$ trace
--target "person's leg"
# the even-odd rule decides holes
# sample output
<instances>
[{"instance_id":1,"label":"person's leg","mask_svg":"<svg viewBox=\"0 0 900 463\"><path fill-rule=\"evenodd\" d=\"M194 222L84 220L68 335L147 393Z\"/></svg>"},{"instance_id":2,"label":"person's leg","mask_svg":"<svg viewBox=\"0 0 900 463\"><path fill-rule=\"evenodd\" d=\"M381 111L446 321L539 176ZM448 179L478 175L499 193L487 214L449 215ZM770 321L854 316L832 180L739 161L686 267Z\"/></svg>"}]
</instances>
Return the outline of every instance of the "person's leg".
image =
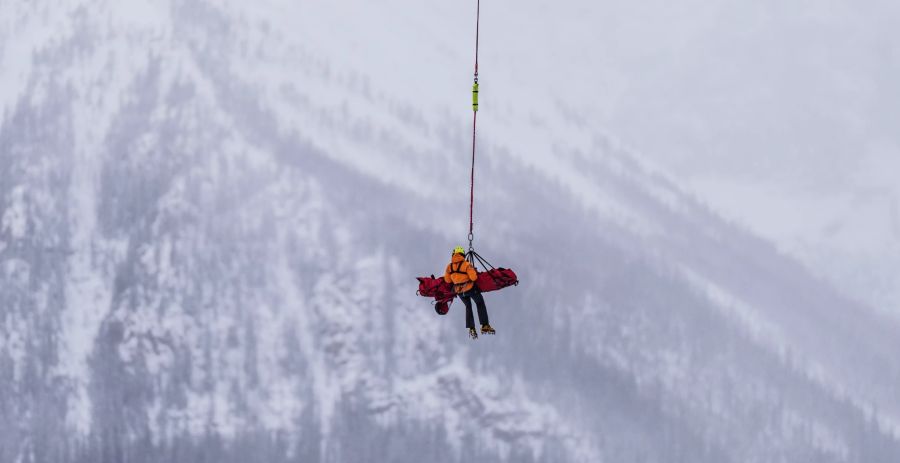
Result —
<instances>
[{"instance_id":1,"label":"person's leg","mask_svg":"<svg viewBox=\"0 0 900 463\"><path fill-rule=\"evenodd\" d=\"M473 328L475 327L471 301L471 299L468 295L460 294L459 297L465 305L466 309L466 328Z\"/></svg>"},{"instance_id":2,"label":"person's leg","mask_svg":"<svg viewBox=\"0 0 900 463\"><path fill-rule=\"evenodd\" d=\"M481 325L489 325L489 320L485 302L483 297L480 291L474 291L472 295L472 300L473 298L477 307L478 315Z\"/></svg>"}]
</instances>

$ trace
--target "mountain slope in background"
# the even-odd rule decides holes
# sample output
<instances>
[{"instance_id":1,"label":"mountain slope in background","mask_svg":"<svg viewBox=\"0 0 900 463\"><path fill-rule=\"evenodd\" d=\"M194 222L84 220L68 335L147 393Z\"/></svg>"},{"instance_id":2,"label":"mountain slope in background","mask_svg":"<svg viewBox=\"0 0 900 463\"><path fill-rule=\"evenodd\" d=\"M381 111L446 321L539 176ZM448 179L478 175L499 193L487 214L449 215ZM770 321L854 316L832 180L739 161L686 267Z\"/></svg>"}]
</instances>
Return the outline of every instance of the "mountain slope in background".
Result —
<instances>
[{"instance_id":1,"label":"mountain slope in background","mask_svg":"<svg viewBox=\"0 0 900 463\"><path fill-rule=\"evenodd\" d=\"M463 229L469 121L443 97L458 76L420 69L395 86L356 67L384 47L385 66L407 54L457 62L440 28L412 47L392 35L366 37L386 9L361 2L336 6L269 2L246 6L182 0L168 2L71 2L63 9L50 2L3 5L3 44L3 118L0 127L0 368L0 461L285 461L456 461L480 458L511 461L886 462L900 458L899 368L889 355L900 348L899 324L845 298L766 242L721 219L604 135L543 95L521 106L514 91L487 96L478 174L477 243L483 255L518 269L524 285L487 298L499 336L472 343L466 338L459 306L440 318L414 293L414 276L438 271ZM499 73L489 88L529 89ZM448 13L445 29L469 19Z\"/></svg>"}]
</instances>

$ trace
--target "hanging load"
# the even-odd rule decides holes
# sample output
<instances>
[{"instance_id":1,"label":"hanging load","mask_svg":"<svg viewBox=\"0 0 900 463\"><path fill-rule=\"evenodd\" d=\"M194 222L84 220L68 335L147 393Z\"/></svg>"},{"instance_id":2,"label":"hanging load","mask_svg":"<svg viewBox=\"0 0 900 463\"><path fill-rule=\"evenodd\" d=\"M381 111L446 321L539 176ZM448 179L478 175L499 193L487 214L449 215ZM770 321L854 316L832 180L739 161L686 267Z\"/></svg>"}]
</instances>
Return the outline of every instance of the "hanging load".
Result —
<instances>
[{"instance_id":1,"label":"hanging load","mask_svg":"<svg viewBox=\"0 0 900 463\"><path fill-rule=\"evenodd\" d=\"M516 274L513 270L500 267L477 273L478 277L475 283L478 289L482 292L490 292L499 290L510 286L514 286L518 285L518 278ZM456 295L452 284L445 282L443 278L436 278L433 274L429 277L417 277L419 284L417 295L430 298L434 298L437 301L443 301L452 300Z\"/></svg>"},{"instance_id":2,"label":"hanging load","mask_svg":"<svg viewBox=\"0 0 900 463\"><path fill-rule=\"evenodd\" d=\"M474 251L469 251L465 257L473 266L479 263L489 270L478 272L475 285L481 293L496 291L511 286L515 286L519 283L517 274L511 269L501 267L495 268ZM444 315L449 311L449 307L456 295L452 284L432 275L428 277L417 277L419 284L417 295L435 299L435 310L439 315Z\"/></svg>"},{"instance_id":3,"label":"hanging load","mask_svg":"<svg viewBox=\"0 0 900 463\"><path fill-rule=\"evenodd\" d=\"M417 294L424 297L433 298L435 311L440 315L446 315L452 302L458 297L466 307L466 324L470 335L474 340L478 337L475 329L471 305L473 301L478 308L478 313L482 334L495 334L495 329L489 324L487 308L480 293L495 291L519 284L518 276L513 270L501 267L496 268L481 257L474 249L474 221L477 119L479 108L479 80L478 61L480 18L480 0L477 2L476 19L474 78L472 88L472 141L470 179L468 252L461 246L456 247L451 255L451 261L447 268L444 276L436 278L433 274L429 277L418 277L419 285ZM479 266L485 271L479 271Z\"/></svg>"}]
</instances>

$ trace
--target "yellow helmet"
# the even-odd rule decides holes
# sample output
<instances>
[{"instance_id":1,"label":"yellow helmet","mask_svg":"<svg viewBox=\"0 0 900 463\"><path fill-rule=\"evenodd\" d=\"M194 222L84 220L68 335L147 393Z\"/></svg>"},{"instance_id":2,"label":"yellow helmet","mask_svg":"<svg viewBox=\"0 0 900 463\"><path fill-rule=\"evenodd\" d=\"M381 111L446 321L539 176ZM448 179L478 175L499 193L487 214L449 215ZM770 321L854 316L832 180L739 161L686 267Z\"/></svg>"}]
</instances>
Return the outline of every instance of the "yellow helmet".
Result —
<instances>
[{"instance_id":1,"label":"yellow helmet","mask_svg":"<svg viewBox=\"0 0 900 463\"><path fill-rule=\"evenodd\" d=\"M465 250L462 246L458 246L454 249L453 253L456 254L465 254Z\"/></svg>"}]
</instances>

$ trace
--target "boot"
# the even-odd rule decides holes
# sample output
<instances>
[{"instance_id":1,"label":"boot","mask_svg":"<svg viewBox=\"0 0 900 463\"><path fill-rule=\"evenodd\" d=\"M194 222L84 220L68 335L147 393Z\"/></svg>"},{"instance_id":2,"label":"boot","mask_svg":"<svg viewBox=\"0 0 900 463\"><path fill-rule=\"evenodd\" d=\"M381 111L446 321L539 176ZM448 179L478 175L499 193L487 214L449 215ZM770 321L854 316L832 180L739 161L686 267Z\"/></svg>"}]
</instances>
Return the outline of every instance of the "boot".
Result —
<instances>
[{"instance_id":1,"label":"boot","mask_svg":"<svg viewBox=\"0 0 900 463\"><path fill-rule=\"evenodd\" d=\"M478 338L478 334L475 328L474 327L470 327L469 329L468 327L469 332L469 336L474 340Z\"/></svg>"},{"instance_id":2,"label":"boot","mask_svg":"<svg viewBox=\"0 0 900 463\"><path fill-rule=\"evenodd\" d=\"M483 324L481 328L481 332L484 336L484 334L495 335L495 330L488 324Z\"/></svg>"}]
</instances>

